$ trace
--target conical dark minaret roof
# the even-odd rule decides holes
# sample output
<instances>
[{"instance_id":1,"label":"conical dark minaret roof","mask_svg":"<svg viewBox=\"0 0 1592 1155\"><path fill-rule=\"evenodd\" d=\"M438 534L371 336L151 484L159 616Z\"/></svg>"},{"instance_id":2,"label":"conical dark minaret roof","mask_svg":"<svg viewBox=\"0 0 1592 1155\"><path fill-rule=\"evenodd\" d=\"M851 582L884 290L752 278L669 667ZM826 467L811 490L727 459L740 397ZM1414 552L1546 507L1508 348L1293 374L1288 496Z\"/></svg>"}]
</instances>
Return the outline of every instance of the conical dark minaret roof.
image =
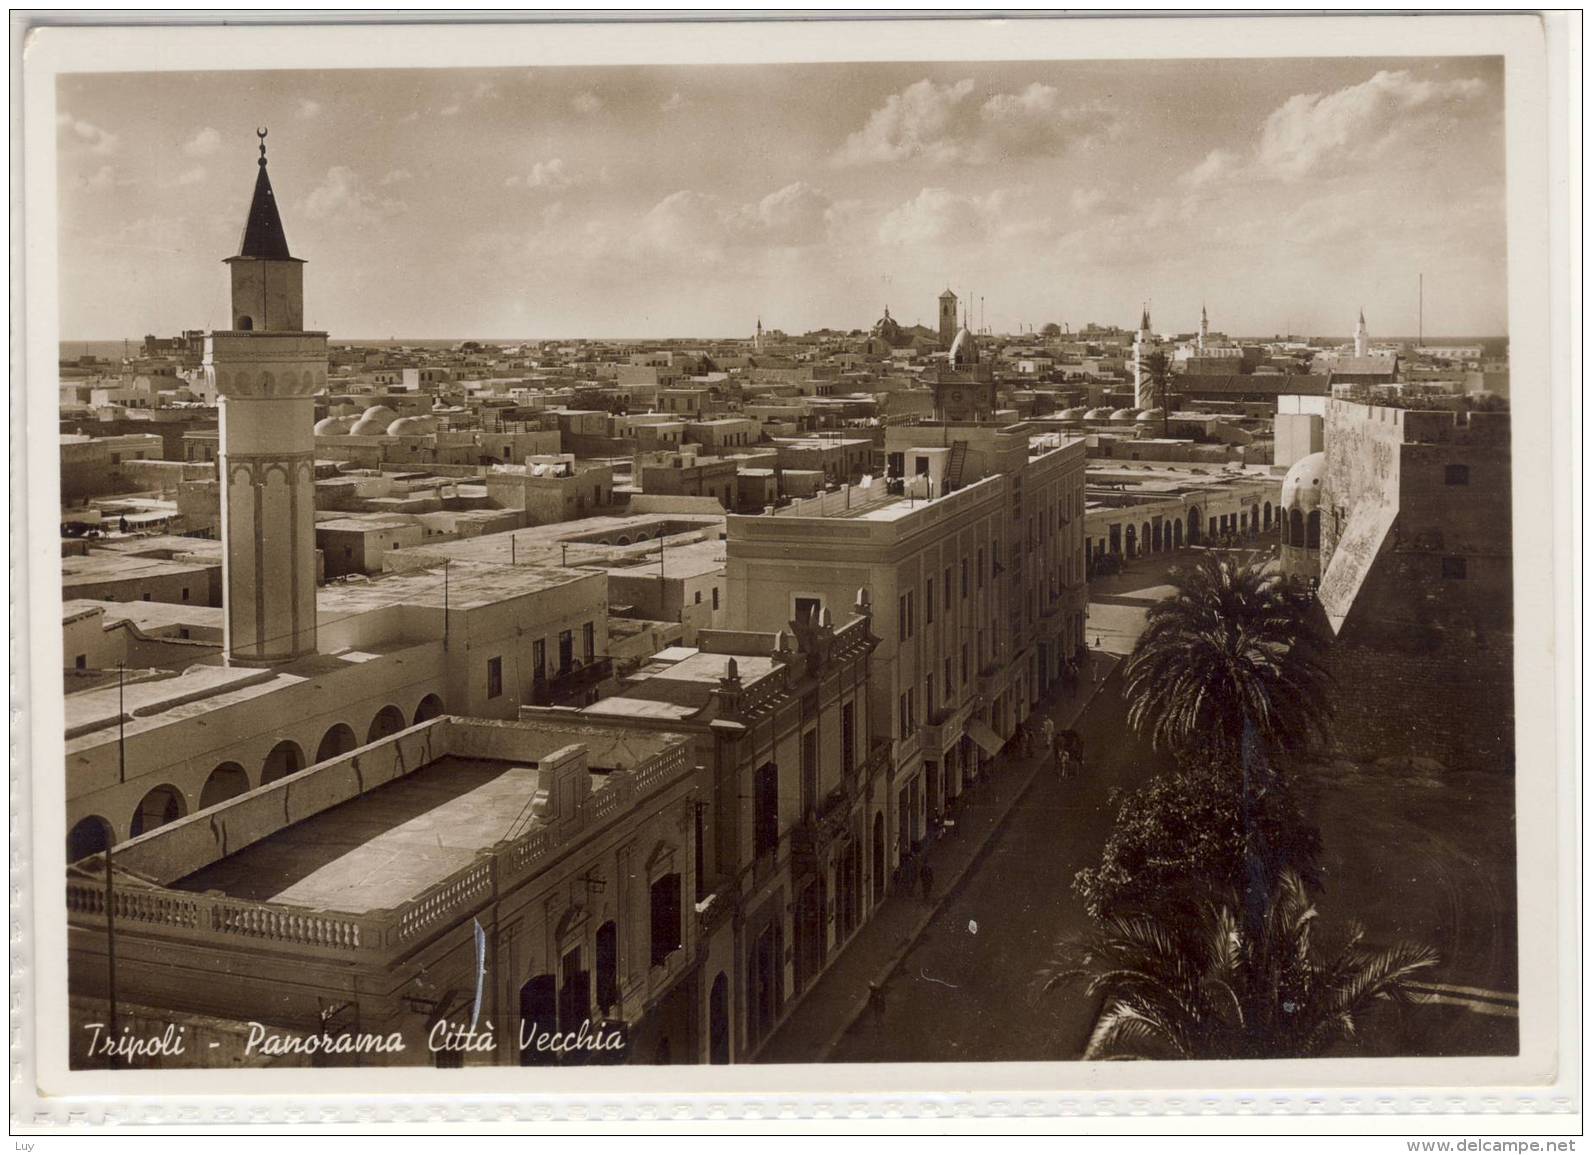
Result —
<instances>
[{"instance_id":1,"label":"conical dark minaret roof","mask_svg":"<svg viewBox=\"0 0 1592 1155\"><path fill-rule=\"evenodd\" d=\"M261 137L258 174L248 215L240 244L239 257L270 260L292 260L284 230L268 175L263 131Z\"/></svg>"}]
</instances>

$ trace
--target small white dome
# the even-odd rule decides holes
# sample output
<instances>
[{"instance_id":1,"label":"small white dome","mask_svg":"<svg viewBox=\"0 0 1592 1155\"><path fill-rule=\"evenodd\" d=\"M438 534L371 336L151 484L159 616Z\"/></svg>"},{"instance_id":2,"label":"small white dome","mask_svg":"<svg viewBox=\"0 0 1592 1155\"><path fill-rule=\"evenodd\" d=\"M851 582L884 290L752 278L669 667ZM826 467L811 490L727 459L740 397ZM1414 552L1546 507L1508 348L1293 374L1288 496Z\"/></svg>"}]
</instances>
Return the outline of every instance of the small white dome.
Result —
<instances>
[{"instance_id":1,"label":"small white dome","mask_svg":"<svg viewBox=\"0 0 1592 1155\"><path fill-rule=\"evenodd\" d=\"M1293 465L1284 478L1281 493L1281 504L1283 509L1290 512L1297 508L1306 513L1319 509L1322 501L1322 490L1325 471L1325 453L1318 452L1304 457Z\"/></svg>"},{"instance_id":2,"label":"small white dome","mask_svg":"<svg viewBox=\"0 0 1592 1155\"><path fill-rule=\"evenodd\" d=\"M976 340L968 328L964 325L955 336L951 347L949 360L951 367L969 366L978 364L979 358Z\"/></svg>"},{"instance_id":3,"label":"small white dome","mask_svg":"<svg viewBox=\"0 0 1592 1155\"><path fill-rule=\"evenodd\" d=\"M1109 414L1109 419L1114 421L1125 420L1134 420L1137 415L1136 411L1126 407L1115 410Z\"/></svg>"},{"instance_id":4,"label":"small white dome","mask_svg":"<svg viewBox=\"0 0 1592 1155\"><path fill-rule=\"evenodd\" d=\"M411 416L399 418L390 423L386 431L390 435L398 436L405 435L415 435L429 433L434 431L434 420L428 416Z\"/></svg>"},{"instance_id":5,"label":"small white dome","mask_svg":"<svg viewBox=\"0 0 1592 1155\"><path fill-rule=\"evenodd\" d=\"M1080 406L1066 409L1062 411L1058 415L1060 419L1072 421L1087 419L1089 412L1088 408Z\"/></svg>"},{"instance_id":6,"label":"small white dome","mask_svg":"<svg viewBox=\"0 0 1592 1155\"><path fill-rule=\"evenodd\" d=\"M1157 406L1140 411L1137 415L1137 421L1149 421L1160 420L1163 416L1163 410Z\"/></svg>"},{"instance_id":7,"label":"small white dome","mask_svg":"<svg viewBox=\"0 0 1592 1155\"><path fill-rule=\"evenodd\" d=\"M315 423L313 430L314 434L331 436L348 434L352 425L348 417L328 416Z\"/></svg>"}]
</instances>

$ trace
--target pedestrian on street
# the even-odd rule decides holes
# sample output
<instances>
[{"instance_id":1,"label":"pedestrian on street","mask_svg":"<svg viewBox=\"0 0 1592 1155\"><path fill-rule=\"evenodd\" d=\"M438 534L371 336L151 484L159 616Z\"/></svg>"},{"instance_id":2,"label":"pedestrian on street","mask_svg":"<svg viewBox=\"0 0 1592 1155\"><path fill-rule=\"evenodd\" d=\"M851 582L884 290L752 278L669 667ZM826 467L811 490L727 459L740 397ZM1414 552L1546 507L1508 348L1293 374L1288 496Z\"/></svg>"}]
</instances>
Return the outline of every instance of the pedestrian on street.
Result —
<instances>
[{"instance_id":1,"label":"pedestrian on street","mask_svg":"<svg viewBox=\"0 0 1592 1155\"><path fill-rule=\"evenodd\" d=\"M1042 730L1044 748L1050 750L1054 756L1056 741L1056 728L1053 720L1048 717L1043 721Z\"/></svg>"},{"instance_id":2,"label":"pedestrian on street","mask_svg":"<svg viewBox=\"0 0 1592 1155\"><path fill-rule=\"evenodd\" d=\"M868 985L868 1006L876 1022L883 1019L885 1011L885 992L879 983L869 980Z\"/></svg>"},{"instance_id":3,"label":"pedestrian on street","mask_svg":"<svg viewBox=\"0 0 1592 1155\"><path fill-rule=\"evenodd\" d=\"M920 871L921 895L925 902L931 901L934 877L931 865L925 860Z\"/></svg>"}]
</instances>

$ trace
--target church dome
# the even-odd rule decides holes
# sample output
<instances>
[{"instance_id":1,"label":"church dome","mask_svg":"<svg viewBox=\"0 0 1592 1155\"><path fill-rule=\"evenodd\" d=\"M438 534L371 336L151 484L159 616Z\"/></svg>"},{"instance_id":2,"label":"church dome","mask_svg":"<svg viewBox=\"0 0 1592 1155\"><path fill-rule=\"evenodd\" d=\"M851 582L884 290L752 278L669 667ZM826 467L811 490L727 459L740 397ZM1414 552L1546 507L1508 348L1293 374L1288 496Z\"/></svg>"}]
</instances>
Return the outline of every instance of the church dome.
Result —
<instances>
[{"instance_id":1,"label":"church dome","mask_svg":"<svg viewBox=\"0 0 1592 1155\"><path fill-rule=\"evenodd\" d=\"M951 347L949 360L952 368L978 364L979 357L976 340L968 328L964 325L955 336Z\"/></svg>"},{"instance_id":2,"label":"church dome","mask_svg":"<svg viewBox=\"0 0 1592 1155\"><path fill-rule=\"evenodd\" d=\"M315 435L335 436L349 434L351 424L347 417L329 416L315 423L313 430Z\"/></svg>"},{"instance_id":3,"label":"church dome","mask_svg":"<svg viewBox=\"0 0 1592 1155\"><path fill-rule=\"evenodd\" d=\"M893 347L902 343L902 330L899 324L890 315L886 307L883 317L878 320L871 329L870 336L883 340Z\"/></svg>"},{"instance_id":4,"label":"church dome","mask_svg":"<svg viewBox=\"0 0 1592 1155\"><path fill-rule=\"evenodd\" d=\"M1306 513L1317 510L1321 506L1323 481L1325 474L1325 453L1318 452L1304 457L1293 465L1284 478L1281 491L1281 504L1283 509L1291 512L1296 509Z\"/></svg>"}]
</instances>

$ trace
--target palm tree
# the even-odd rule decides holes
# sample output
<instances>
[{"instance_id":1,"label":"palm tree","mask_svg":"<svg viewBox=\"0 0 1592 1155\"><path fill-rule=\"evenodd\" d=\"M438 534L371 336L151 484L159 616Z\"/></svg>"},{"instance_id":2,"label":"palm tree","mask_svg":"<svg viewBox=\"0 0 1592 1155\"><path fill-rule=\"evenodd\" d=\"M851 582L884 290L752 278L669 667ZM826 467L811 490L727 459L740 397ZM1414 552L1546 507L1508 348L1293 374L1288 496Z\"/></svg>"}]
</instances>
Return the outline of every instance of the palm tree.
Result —
<instances>
[{"instance_id":1,"label":"palm tree","mask_svg":"<svg viewBox=\"0 0 1592 1155\"><path fill-rule=\"evenodd\" d=\"M1327 675L1314 634L1306 625L1300 609L1286 597L1281 580L1265 563L1207 553L1190 565L1173 571L1168 578L1176 592L1150 609L1146 627L1124 669L1129 724L1155 746L1184 754L1200 753L1247 769L1263 767L1269 750L1302 748L1325 732L1328 715L1326 693Z\"/></svg>"},{"instance_id":2,"label":"palm tree","mask_svg":"<svg viewBox=\"0 0 1592 1155\"><path fill-rule=\"evenodd\" d=\"M1351 924L1346 939L1330 953L1320 949L1313 936L1317 915L1297 874L1287 873L1280 880L1258 925L1248 932L1229 904L1211 902L1164 917L1142 914L1107 919L1100 931L1080 942L1063 943L1057 957L1041 974L1042 993L1082 980L1088 996L1102 1000L1102 1009L1083 1058L1257 1059L1318 1057L1339 1043L1356 1039L1364 1013L1380 998L1402 1006L1409 1001L1409 979L1438 963L1431 948L1403 942L1379 951L1364 945L1362 928Z\"/></svg>"}]
</instances>

